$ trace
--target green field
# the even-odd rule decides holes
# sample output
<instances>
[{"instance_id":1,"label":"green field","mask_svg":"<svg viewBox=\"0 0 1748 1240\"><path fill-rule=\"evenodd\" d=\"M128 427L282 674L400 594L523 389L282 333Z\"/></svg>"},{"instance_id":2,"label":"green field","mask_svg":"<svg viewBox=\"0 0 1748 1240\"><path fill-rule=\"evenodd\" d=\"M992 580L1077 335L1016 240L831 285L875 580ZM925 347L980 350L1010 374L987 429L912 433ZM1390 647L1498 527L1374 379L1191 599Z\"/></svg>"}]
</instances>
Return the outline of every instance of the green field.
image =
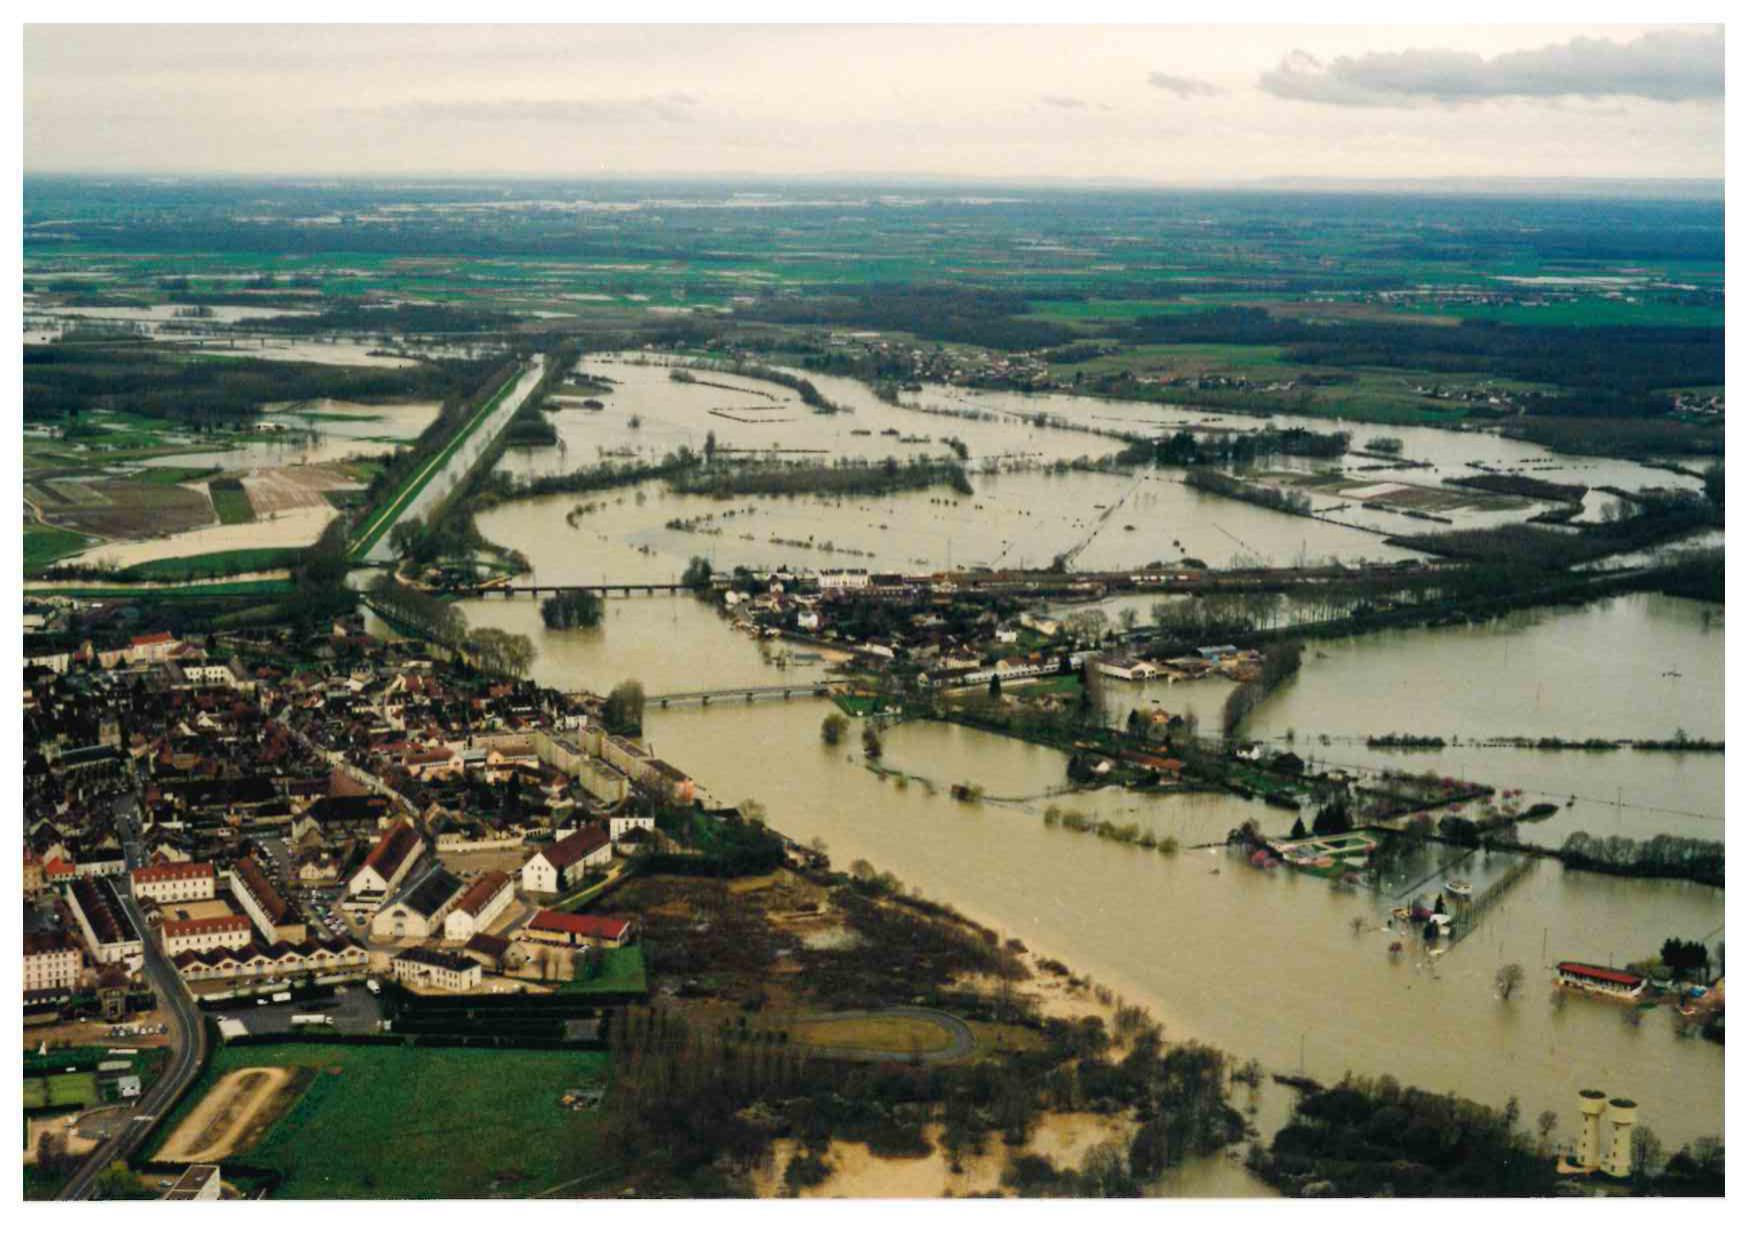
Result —
<instances>
[{"instance_id":1,"label":"green field","mask_svg":"<svg viewBox=\"0 0 1748 1240\"><path fill-rule=\"evenodd\" d=\"M242 549L147 561L124 570L131 580L173 582L202 577L219 577L242 573L272 571L291 568L296 565L302 553L300 548L268 547Z\"/></svg>"},{"instance_id":2,"label":"green field","mask_svg":"<svg viewBox=\"0 0 1748 1240\"><path fill-rule=\"evenodd\" d=\"M99 540L73 531L35 524L26 524L23 534L23 552L24 570L27 574L47 566L57 559L76 553Z\"/></svg>"},{"instance_id":3,"label":"green field","mask_svg":"<svg viewBox=\"0 0 1748 1240\"><path fill-rule=\"evenodd\" d=\"M581 994L645 995L649 992L643 948L637 944L621 948L604 950L596 954L601 963L601 973L593 979L578 978L559 987L560 993Z\"/></svg>"},{"instance_id":4,"label":"green field","mask_svg":"<svg viewBox=\"0 0 1748 1240\"><path fill-rule=\"evenodd\" d=\"M208 489L216 514L222 524L233 524L246 523L254 520L255 515L247 493L237 479L215 481L209 484Z\"/></svg>"},{"instance_id":5,"label":"green field","mask_svg":"<svg viewBox=\"0 0 1748 1240\"><path fill-rule=\"evenodd\" d=\"M519 368L480 408L463 426L434 458L412 474L399 492L365 520L352 547L352 554L357 557L368 555L378 541L388 533L430 480L437 475L479 426L515 388L526 371Z\"/></svg>"},{"instance_id":6,"label":"green field","mask_svg":"<svg viewBox=\"0 0 1748 1240\"><path fill-rule=\"evenodd\" d=\"M22 1084L22 1105L26 1111L46 1108L83 1107L95 1106L98 1100L96 1073L89 1071L82 1071L24 1078Z\"/></svg>"},{"instance_id":7,"label":"green field","mask_svg":"<svg viewBox=\"0 0 1748 1240\"><path fill-rule=\"evenodd\" d=\"M159 1131L167 1138L205 1088L227 1072L250 1066L305 1067L317 1074L297 1102L240 1161L280 1171L286 1177L275 1196L292 1199L527 1197L588 1172L595 1162L600 1116L563 1110L558 1099L568 1089L600 1080L608 1057L596 1052L497 1050L344 1045L221 1046L200 1083Z\"/></svg>"}]
</instances>

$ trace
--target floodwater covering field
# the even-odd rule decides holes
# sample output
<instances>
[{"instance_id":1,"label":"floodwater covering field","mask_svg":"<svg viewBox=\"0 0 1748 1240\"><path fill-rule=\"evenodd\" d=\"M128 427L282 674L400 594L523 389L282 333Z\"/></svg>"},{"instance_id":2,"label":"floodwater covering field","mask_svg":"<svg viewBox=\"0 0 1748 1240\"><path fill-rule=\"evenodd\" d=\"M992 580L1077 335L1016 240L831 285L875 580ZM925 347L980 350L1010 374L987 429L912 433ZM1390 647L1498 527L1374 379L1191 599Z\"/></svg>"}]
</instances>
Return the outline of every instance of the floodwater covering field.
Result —
<instances>
[{"instance_id":1,"label":"floodwater covering field","mask_svg":"<svg viewBox=\"0 0 1748 1240\"><path fill-rule=\"evenodd\" d=\"M988 793L1037 796L1022 806L965 803L864 770L854 744L828 750L818 736L824 703L650 711L645 728L658 753L687 770L714 797L732 804L748 796L771 808L773 825L799 838L822 837L839 867L859 857L1029 946L1034 956L1057 956L1160 1012L1170 1037L1198 1037L1279 1072L1303 1070L1327 1080L1350 1070L1459 1093L1499 1106L1515 1095L1526 1115L1553 1108L1569 1133L1572 1092L1590 1085L1639 1099L1643 1119L1669 1144L1722 1132L1722 1047L1673 1035L1666 1011L1629 1025L1615 1004L1577 998L1558 1006L1549 1001L1548 968L1564 958L1621 962L1654 953L1665 937L1705 938L1723 927L1724 893L1686 883L1617 879L1562 871L1557 863L1540 861L1474 934L1441 957L1430 960L1412 940L1400 956L1388 952L1388 896L1346 892L1310 875L1252 870L1235 853L1187 849L1172 857L1043 825L1041 806L1053 803L1166 827L1186 844L1205 843L1251 816L1278 833L1289 813L1225 797L1105 793L1052 798L1039 793L1062 780L1062 754L948 725L906 725L887 731L885 764L984 785ZM1504 962L1522 963L1530 980L1509 1003L1493 993L1493 974Z\"/></svg>"},{"instance_id":2,"label":"floodwater covering field","mask_svg":"<svg viewBox=\"0 0 1748 1240\"><path fill-rule=\"evenodd\" d=\"M754 797L792 837L824 839L839 867L859 858L1159 1010L1171 1036L1195 1036L1271 1068L1333 1079L1350 1070L1557 1115L1569 1134L1572 1092L1588 1085L1631 1096L1667 1146L1722 1131L1722 1048L1676 1035L1666 1011L1629 1024L1618 1006L1595 1000L1550 1003L1549 969L1560 958L1622 963L1654 954L1666 937L1715 939L1723 927L1723 892L1688 883L1609 878L1538 861L1471 936L1436 959L1384 929L1391 900L1437 890L1447 865L1485 889L1512 861L1428 847L1422 874L1394 872L1381 892L1347 892L1309 875L1257 872L1215 843L1247 817L1284 834L1293 812L1220 795L1068 792L1062 753L950 725L910 723L885 732L884 780L864 767L857 744L825 748L818 727L830 704L808 701L648 708L645 731L654 748L726 804ZM1573 753L1456 746L1440 753L1367 750L1364 736L1392 731L1474 738L1523 735L1722 738L1722 609L1638 595L1463 627L1403 631L1309 645L1301 672L1252 715L1248 729L1316 760L1456 774L1560 802L1559 812L1524 837L1555 842L1569 832L1722 836L1722 757L1707 754ZM671 494L662 484L518 502L481 514L482 533L529 555L537 583L671 582L695 554L721 567L850 564L891 571L956 564L1042 565L1069 551L1080 568L1118 568L1194 554L1212 564L1399 557L1375 535L1191 493L1162 469L1123 478L1097 472L974 474L970 498L944 489L882 498L715 499ZM671 383L662 369L628 367L602 412L557 415L567 446L519 455L527 473L573 470L634 441L646 460L716 429L718 446L808 443L839 456L880 437L848 437L851 421L940 436L990 434L988 452L1029 451L1048 459L1114 449L1116 441L1033 425L1017 413L1039 407L1068 416L1184 417L1153 406L1113 411L1095 402L998 400L999 424L902 414L863 398L855 414L823 419L790 406L795 422L747 431L707 413L720 394ZM596 633L546 633L532 600L465 602L469 622L530 634L543 683L602 691L633 675L652 693L808 682L824 674L822 662L788 662L802 647L752 641L690 598L612 599ZM1490 436L1404 429L1405 453L1448 473L1481 459L1496 467L1534 468L1542 450ZM1105 685L1108 711L1156 703L1216 726L1229 681ZM1175 857L1043 825L1049 805L1147 829L1180 845ZM1670 486L1678 476L1619 462L1567 457L1542 477ZM1509 1003L1496 997L1492 978L1502 963L1521 963L1531 980ZM967 806L945 794L950 783L981 784L986 800ZM1111 616L1133 605L1144 620L1156 598L1100 601ZM815 379L834 401L857 385Z\"/></svg>"}]
</instances>

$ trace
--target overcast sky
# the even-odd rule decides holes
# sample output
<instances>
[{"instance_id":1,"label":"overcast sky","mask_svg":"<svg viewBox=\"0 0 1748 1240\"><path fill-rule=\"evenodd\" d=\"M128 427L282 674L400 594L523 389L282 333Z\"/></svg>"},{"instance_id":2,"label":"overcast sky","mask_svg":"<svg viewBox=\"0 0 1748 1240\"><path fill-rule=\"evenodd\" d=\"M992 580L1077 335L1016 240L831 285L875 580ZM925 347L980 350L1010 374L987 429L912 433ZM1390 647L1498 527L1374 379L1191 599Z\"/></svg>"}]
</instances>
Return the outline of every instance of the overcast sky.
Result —
<instances>
[{"instance_id":1,"label":"overcast sky","mask_svg":"<svg viewBox=\"0 0 1748 1240\"><path fill-rule=\"evenodd\" d=\"M1235 27L38 26L24 28L24 157L26 170L277 174L800 175L1128 178L1167 183L1225 182L1268 177L1723 177L1724 167L1724 38L1721 28L1697 26Z\"/></svg>"}]
</instances>

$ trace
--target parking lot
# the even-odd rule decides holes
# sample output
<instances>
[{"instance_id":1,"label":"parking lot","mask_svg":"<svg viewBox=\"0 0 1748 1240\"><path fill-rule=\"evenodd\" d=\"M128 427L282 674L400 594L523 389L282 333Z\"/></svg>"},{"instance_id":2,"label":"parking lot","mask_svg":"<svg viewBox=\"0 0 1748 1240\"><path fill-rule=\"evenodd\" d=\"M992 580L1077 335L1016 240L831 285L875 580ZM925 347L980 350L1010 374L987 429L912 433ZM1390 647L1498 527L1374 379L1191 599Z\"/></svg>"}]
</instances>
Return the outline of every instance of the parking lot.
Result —
<instances>
[{"instance_id":1,"label":"parking lot","mask_svg":"<svg viewBox=\"0 0 1748 1240\"><path fill-rule=\"evenodd\" d=\"M242 1022L251 1034L284 1033L293 1029L292 1016L298 1014L318 1014L333 1017L333 1031L345 1034L378 1033L384 1009L379 998L373 994L361 983L344 985L344 991L281 1003L266 1002L265 1006L254 1000L235 1006L228 1006L220 1015Z\"/></svg>"}]
</instances>

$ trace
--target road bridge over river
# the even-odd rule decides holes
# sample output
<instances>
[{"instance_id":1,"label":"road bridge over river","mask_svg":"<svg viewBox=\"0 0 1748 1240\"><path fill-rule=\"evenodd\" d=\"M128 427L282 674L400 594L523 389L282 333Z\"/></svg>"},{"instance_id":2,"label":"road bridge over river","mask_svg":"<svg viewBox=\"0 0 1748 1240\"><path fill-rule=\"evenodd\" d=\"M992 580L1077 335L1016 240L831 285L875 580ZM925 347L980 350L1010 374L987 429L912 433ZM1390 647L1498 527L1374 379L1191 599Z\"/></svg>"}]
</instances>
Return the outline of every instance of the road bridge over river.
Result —
<instances>
[{"instance_id":1,"label":"road bridge over river","mask_svg":"<svg viewBox=\"0 0 1748 1240\"><path fill-rule=\"evenodd\" d=\"M646 693L646 706L663 708L689 706L710 706L714 704L742 704L765 701L828 697L835 688L848 687L850 682L834 680L747 687L681 691L666 693Z\"/></svg>"}]
</instances>

